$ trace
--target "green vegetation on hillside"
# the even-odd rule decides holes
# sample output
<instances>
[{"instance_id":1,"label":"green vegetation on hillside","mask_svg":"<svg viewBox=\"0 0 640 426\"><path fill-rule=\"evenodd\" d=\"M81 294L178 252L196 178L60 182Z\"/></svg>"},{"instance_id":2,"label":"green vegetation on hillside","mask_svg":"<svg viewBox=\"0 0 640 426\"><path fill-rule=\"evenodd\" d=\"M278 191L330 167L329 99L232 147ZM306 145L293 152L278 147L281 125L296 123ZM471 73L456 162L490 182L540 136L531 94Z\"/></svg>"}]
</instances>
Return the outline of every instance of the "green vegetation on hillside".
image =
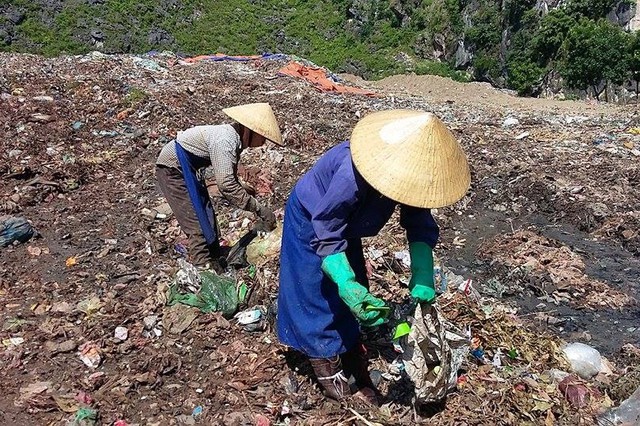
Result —
<instances>
[{"instance_id":1,"label":"green vegetation on hillside","mask_svg":"<svg viewBox=\"0 0 640 426\"><path fill-rule=\"evenodd\" d=\"M536 94L544 78L551 73L559 74L569 87L592 90L597 97L605 85L640 80L638 38L603 19L620 0L569 0L559 8L546 12L536 9L537 0L316 0L106 0L95 2L80 0L65 0L59 9L40 6L47 1L13 0L9 6L0 7L0 50L40 53L46 55L85 53L99 46L101 51L139 53L157 49L168 49L191 55L218 52L233 54L252 54L264 52L281 52L298 55L338 72L351 72L371 79L397 73L437 74L460 80L476 79L517 90L521 94ZM18 24L8 22L7 12L18 10L25 16Z\"/></svg>"}]
</instances>

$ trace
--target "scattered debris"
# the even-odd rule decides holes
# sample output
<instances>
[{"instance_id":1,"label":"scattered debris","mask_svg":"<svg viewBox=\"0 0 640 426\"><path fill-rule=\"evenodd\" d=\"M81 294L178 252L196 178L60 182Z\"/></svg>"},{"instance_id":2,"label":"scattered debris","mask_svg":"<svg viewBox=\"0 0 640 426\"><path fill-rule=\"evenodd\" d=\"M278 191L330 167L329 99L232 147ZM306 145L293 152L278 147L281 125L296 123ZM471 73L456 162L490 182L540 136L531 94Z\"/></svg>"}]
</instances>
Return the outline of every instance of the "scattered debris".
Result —
<instances>
[{"instance_id":1,"label":"scattered debris","mask_svg":"<svg viewBox=\"0 0 640 426\"><path fill-rule=\"evenodd\" d=\"M173 284L169 286L166 297L168 305L182 304L194 307L205 313L216 312L222 312L224 316L231 317L236 312L239 301L237 288L235 280L227 276L219 275L207 270L199 271L192 265L180 258L182 266L176 275L176 278Z\"/></svg>"},{"instance_id":2,"label":"scattered debris","mask_svg":"<svg viewBox=\"0 0 640 426\"><path fill-rule=\"evenodd\" d=\"M128 336L128 329L125 327L120 326L115 328L114 335L115 339L120 340L118 341L123 341L127 340Z\"/></svg>"},{"instance_id":3,"label":"scattered debris","mask_svg":"<svg viewBox=\"0 0 640 426\"><path fill-rule=\"evenodd\" d=\"M592 392L597 392L594 390L589 388L575 376L569 375L560 382L558 386L559 389L572 406L576 408L584 408L590 404L592 396Z\"/></svg>"},{"instance_id":4,"label":"scattered debris","mask_svg":"<svg viewBox=\"0 0 640 426\"><path fill-rule=\"evenodd\" d=\"M10 337L12 338L4 339L2 341L3 345L7 348L11 349L11 348L19 346L25 342L24 338L20 337Z\"/></svg>"},{"instance_id":5,"label":"scattered debris","mask_svg":"<svg viewBox=\"0 0 640 426\"><path fill-rule=\"evenodd\" d=\"M45 342L45 349L53 355L61 353L66 353L74 351L77 347L76 341L71 340L66 340L60 343L49 341Z\"/></svg>"},{"instance_id":6,"label":"scattered debris","mask_svg":"<svg viewBox=\"0 0 640 426\"><path fill-rule=\"evenodd\" d=\"M18 407L38 405L38 400L41 399L41 395L51 388L52 384L51 382L35 382L23 387L20 387L19 392L19 397L16 399L15 404Z\"/></svg>"},{"instance_id":7,"label":"scattered debris","mask_svg":"<svg viewBox=\"0 0 640 426\"><path fill-rule=\"evenodd\" d=\"M629 398L624 401L617 407L610 410L599 418L598 426L631 426L640 424L640 386Z\"/></svg>"},{"instance_id":8,"label":"scattered debris","mask_svg":"<svg viewBox=\"0 0 640 426\"><path fill-rule=\"evenodd\" d=\"M103 304L98 296L93 296L93 297L80 301L76 306L77 310L84 313L87 316L91 316L99 311Z\"/></svg>"},{"instance_id":9,"label":"scattered debris","mask_svg":"<svg viewBox=\"0 0 640 426\"><path fill-rule=\"evenodd\" d=\"M234 317L240 325L245 325L252 324L257 322L261 320L262 315L262 311L259 309L253 309L244 311L237 313Z\"/></svg>"},{"instance_id":10,"label":"scattered debris","mask_svg":"<svg viewBox=\"0 0 640 426\"><path fill-rule=\"evenodd\" d=\"M401 338L401 342L407 340L403 346L403 360L406 372L415 385L415 391L417 400L422 403L438 402L457 386L458 372L469 351L470 340L452 324L444 320L437 305L419 304L416 309L412 319L411 331L405 338Z\"/></svg>"},{"instance_id":11,"label":"scattered debris","mask_svg":"<svg viewBox=\"0 0 640 426\"><path fill-rule=\"evenodd\" d=\"M276 259L279 255L282 236L282 227L279 223L275 230L268 233L263 237L258 236L249 243L246 250L247 261L251 264L258 266L262 266L267 263Z\"/></svg>"},{"instance_id":12,"label":"scattered debris","mask_svg":"<svg viewBox=\"0 0 640 426\"><path fill-rule=\"evenodd\" d=\"M277 75L284 61L210 62L185 65L174 54L157 52L141 61L129 55L93 54L55 58L1 53L0 124L8 136L0 140L0 213L33 219L44 239L3 247L0 268L0 340L21 337L21 345L0 346L3 369L0 385L16 390L0 397L3 407L10 407L30 384L47 383L45 388L34 387L24 403L7 413L15 424L60 424L61 408L99 408L102 423L169 424L184 420L195 423L194 407L202 407L197 424L359 423L408 425L427 422L436 426L476 420L488 424L595 424L594 415L622 403L638 385L626 359L633 350L615 351L621 344L638 340L637 309L633 299L640 251L640 220L637 164L639 143L637 114L612 105L518 98L477 83L463 85L433 76L396 76L376 82L360 82L379 97L320 93L303 81ZM275 245L260 252L253 268L241 265L228 276L240 309L268 307L258 322L236 326L232 314L208 313L179 303L167 308L167 288L174 283L175 259L190 255L185 237L155 187L154 162L160 148L195 121L204 124L222 122L222 107L247 101L246 92L270 100L287 139L286 146L244 150L241 163L248 171L242 178L279 217L294 183L328 147L347 138L356 121L371 112L389 108L427 109L442 117L462 143L474 172L472 189L457 205L432 210L442 231L436 254L466 276L457 275L442 265L436 274L441 318L471 336L469 351L452 393L435 416L412 403L414 386L387 329L367 330L364 342L387 404L380 409L355 410L362 419L326 401L308 376L309 366L297 355L279 346L273 325L279 268ZM404 231L395 215L380 235L363 241L371 291L396 306L407 302L410 265ZM615 363L617 374L564 383L579 396L570 402L557 386L570 370L560 339L587 342ZM224 245L231 247L256 225L254 216L231 207L210 187ZM197 281L179 288L180 293L197 295L203 285ZM115 340L115 329L126 326L127 340ZM588 405L578 410L584 390L589 389ZM50 96L53 100L33 100L37 95Z\"/></svg>"},{"instance_id":13,"label":"scattered debris","mask_svg":"<svg viewBox=\"0 0 640 426\"><path fill-rule=\"evenodd\" d=\"M68 423L68 426L93 426L97 424L98 418L98 413L96 410L89 408L82 408L78 409L72 422Z\"/></svg>"},{"instance_id":14,"label":"scattered debris","mask_svg":"<svg viewBox=\"0 0 640 426\"><path fill-rule=\"evenodd\" d=\"M87 366L91 368L97 368L100 364L102 359L100 353L100 348L96 343L92 342L86 342L79 346L79 350L78 354L83 363Z\"/></svg>"},{"instance_id":15,"label":"scattered debris","mask_svg":"<svg viewBox=\"0 0 640 426\"><path fill-rule=\"evenodd\" d=\"M180 334L186 330L198 316L199 311L195 308L179 304L165 308L163 319L163 328L173 334Z\"/></svg>"},{"instance_id":16,"label":"scattered debris","mask_svg":"<svg viewBox=\"0 0 640 426\"><path fill-rule=\"evenodd\" d=\"M502 126L505 127L512 127L517 126L521 123L520 122L517 118L513 117L507 117L503 122Z\"/></svg>"}]
</instances>

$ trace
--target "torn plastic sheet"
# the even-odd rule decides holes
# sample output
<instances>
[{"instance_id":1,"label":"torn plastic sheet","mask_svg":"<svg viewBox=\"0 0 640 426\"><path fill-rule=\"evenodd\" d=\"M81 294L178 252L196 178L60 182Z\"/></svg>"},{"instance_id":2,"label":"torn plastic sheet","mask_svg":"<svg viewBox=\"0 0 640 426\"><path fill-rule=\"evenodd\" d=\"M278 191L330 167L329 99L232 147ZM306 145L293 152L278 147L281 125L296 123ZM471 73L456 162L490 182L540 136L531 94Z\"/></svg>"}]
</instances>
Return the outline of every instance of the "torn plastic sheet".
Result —
<instances>
[{"instance_id":1,"label":"torn plastic sheet","mask_svg":"<svg viewBox=\"0 0 640 426\"><path fill-rule=\"evenodd\" d=\"M415 385L415 392L417 401L422 403L435 402L440 400L456 387L458 371L468 354L470 346L470 333L461 331L442 316L437 305L418 304L413 318L411 331L403 344L404 352L402 356L406 372Z\"/></svg>"}]
</instances>

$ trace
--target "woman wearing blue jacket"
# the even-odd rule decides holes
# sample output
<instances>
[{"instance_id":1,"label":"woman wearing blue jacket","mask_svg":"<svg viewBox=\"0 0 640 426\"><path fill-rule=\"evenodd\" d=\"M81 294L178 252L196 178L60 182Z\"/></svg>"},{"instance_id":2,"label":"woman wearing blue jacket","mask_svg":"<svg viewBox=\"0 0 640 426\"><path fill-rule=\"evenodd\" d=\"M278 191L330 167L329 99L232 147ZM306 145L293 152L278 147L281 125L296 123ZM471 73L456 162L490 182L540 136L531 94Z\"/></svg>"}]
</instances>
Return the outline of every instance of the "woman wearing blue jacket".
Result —
<instances>
[{"instance_id":1,"label":"woman wearing blue jacket","mask_svg":"<svg viewBox=\"0 0 640 426\"><path fill-rule=\"evenodd\" d=\"M411 295L420 302L432 302L435 298L432 250L438 239L438 228L429 209L453 204L464 196L471 182L467 159L453 135L437 117L428 112L407 110L391 110L371 114L360 121L354 129L350 140L333 147L298 182L289 197L285 212L281 256L278 307L278 335L281 342L307 355L326 396L340 400L352 394L346 378L353 375L360 396L377 405L376 391L369 377L366 357L359 341L360 326L378 326L385 320L385 302L369 293L361 238L376 235L389 220L398 205L400 210L400 224L405 228L410 250L412 275L409 285Z\"/></svg>"}]
</instances>

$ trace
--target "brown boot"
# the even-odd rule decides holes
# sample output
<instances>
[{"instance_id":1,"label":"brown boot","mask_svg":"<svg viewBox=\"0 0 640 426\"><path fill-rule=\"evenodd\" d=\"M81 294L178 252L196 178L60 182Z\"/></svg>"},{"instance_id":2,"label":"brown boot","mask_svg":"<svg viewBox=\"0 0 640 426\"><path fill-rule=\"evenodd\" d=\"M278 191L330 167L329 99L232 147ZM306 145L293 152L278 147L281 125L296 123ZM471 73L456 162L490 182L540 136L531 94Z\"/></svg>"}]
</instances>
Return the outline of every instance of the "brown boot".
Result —
<instances>
[{"instance_id":1,"label":"brown boot","mask_svg":"<svg viewBox=\"0 0 640 426\"><path fill-rule=\"evenodd\" d=\"M357 395L366 402L373 405L378 406L379 404L378 392L370 377L368 367L368 360L366 352L362 345L359 342L355 347L341 355L346 375L354 378L356 386L359 390Z\"/></svg>"},{"instance_id":2,"label":"brown boot","mask_svg":"<svg viewBox=\"0 0 640 426\"><path fill-rule=\"evenodd\" d=\"M339 401L351 395L351 391L348 384L348 381L342 369L342 365L340 356L328 359L309 359L317 379L323 390L324 394L328 397Z\"/></svg>"}]
</instances>

